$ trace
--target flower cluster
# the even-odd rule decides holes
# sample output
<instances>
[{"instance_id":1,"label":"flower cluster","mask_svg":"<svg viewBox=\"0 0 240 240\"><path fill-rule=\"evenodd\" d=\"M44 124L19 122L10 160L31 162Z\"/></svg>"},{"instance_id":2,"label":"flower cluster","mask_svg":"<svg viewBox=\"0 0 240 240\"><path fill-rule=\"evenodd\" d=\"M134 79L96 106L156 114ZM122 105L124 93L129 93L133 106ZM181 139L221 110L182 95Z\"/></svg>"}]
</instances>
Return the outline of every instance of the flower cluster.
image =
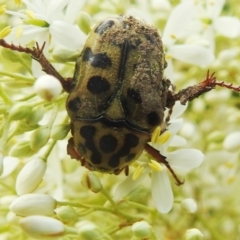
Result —
<instances>
[{"instance_id":1,"label":"flower cluster","mask_svg":"<svg viewBox=\"0 0 240 240\"><path fill-rule=\"evenodd\" d=\"M0 48L0 203L2 228L1 228L0 239L28 239L25 233L32 238L41 239L57 238L62 239L174 239L183 238L187 240L203 238L203 234L209 239L235 239L239 212L237 204L240 197L235 194L238 189L239 177L237 163L239 161L240 139L239 124L240 120L239 103L239 95L225 89L211 93L183 106L177 101L173 108L165 112L165 122L154 130L149 146L154 148L165 161L159 162L146 151L129 167L130 173L127 177L122 173L118 176L96 173L87 170L67 155L66 145L70 128L65 109L66 96L59 81L53 76L45 74L38 63L25 54ZM209 67L217 72L217 78L240 85L240 48L240 18L240 10L235 1L215 0L183 0L174 5L168 0L104 1L92 0L88 1L60 0L15 0L14 3L6 0L4 5L0 6L0 40L4 39L7 43L33 48L37 42L46 57L63 77L72 77L76 59L79 55L93 23L115 14L127 14L142 19L158 28L164 45L166 59L168 65L164 73L179 89L201 81ZM180 179L185 179L185 185L176 188L174 182L181 183ZM200 170L188 172L201 165ZM194 224L189 215L194 215ZM179 117L184 113L185 120ZM197 228L204 229L202 234Z\"/></svg>"}]
</instances>

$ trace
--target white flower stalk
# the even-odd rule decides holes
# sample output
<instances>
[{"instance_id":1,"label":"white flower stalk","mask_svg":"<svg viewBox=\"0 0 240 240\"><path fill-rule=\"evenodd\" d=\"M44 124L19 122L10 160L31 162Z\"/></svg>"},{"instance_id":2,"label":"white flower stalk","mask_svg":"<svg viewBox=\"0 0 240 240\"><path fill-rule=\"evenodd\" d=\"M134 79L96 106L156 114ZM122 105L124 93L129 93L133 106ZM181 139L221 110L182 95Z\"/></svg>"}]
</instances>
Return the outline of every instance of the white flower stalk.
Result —
<instances>
[{"instance_id":1,"label":"white flower stalk","mask_svg":"<svg viewBox=\"0 0 240 240\"><path fill-rule=\"evenodd\" d=\"M27 194L18 198L13 201L9 208L13 212L17 215L25 217L25 216L36 215L41 215L50 216L54 214L54 210L56 207L56 200L50 196L45 194Z\"/></svg>"},{"instance_id":2,"label":"white flower stalk","mask_svg":"<svg viewBox=\"0 0 240 240\"><path fill-rule=\"evenodd\" d=\"M84 0L80 1L68 0L51 0L47 1L39 0L23 0L22 2L26 4L27 10L25 14L19 12L15 12L7 10L6 13L22 19L25 24L18 26L13 28L11 33L5 38L7 42L19 43L25 45L31 41L34 40L40 44L40 45L46 42L46 46L48 46L50 38L53 43L62 45L68 49L77 50L81 47L85 39L85 35L74 23L85 2Z\"/></svg>"},{"instance_id":3,"label":"white flower stalk","mask_svg":"<svg viewBox=\"0 0 240 240\"><path fill-rule=\"evenodd\" d=\"M168 176L168 171L165 165L161 163L158 163L154 160L150 159L146 156L143 155L142 159L142 163L139 163L143 170L137 177L133 177L134 173L128 177L119 185L115 191L114 195L116 199L120 199L126 195L139 185L151 172L151 190L154 205L160 213L168 213L171 209L173 205L174 198L170 182ZM166 157L166 161L168 162L172 169L177 170L183 170L187 171L194 168L198 167L202 163L204 156L201 151L194 149L182 149L171 152L167 152L168 146L180 146L183 142L180 137L175 138L176 133L178 132L180 128L182 123L182 119L175 119L170 121L170 125L168 126L168 130L160 136L159 140L162 144L153 144L155 149L156 147L162 155ZM179 104L175 104L173 111L173 117L178 117L183 111L186 107ZM161 165L158 168L157 165Z\"/></svg>"},{"instance_id":4,"label":"white flower stalk","mask_svg":"<svg viewBox=\"0 0 240 240\"><path fill-rule=\"evenodd\" d=\"M23 230L31 237L38 239L43 239L54 238L63 236L65 232L64 225L59 221L55 219L48 217L44 216L40 216L34 215L36 216L30 216L25 218L20 221L20 225Z\"/></svg>"},{"instance_id":5,"label":"white flower stalk","mask_svg":"<svg viewBox=\"0 0 240 240\"><path fill-rule=\"evenodd\" d=\"M41 76L35 81L34 88L35 92L42 98L47 101L52 101L54 100L61 94L62 90L62 86L59 81L59 80L54 77L50 75L46 74Z\"/></svg>"},{"instance_id":6,"label":"white flower stalk","mask_svg":"<svg viewBox=\"0 0 240 240\"><path fill-rule=\"evenodd\" d=\"M28 162L22 169L18 175L16 182L16 190L18 195L22 195L33 192L38 186L41 182L46 170L46 163L40 158L34 158L34 159Z\"/></svg>"}]
</instances>

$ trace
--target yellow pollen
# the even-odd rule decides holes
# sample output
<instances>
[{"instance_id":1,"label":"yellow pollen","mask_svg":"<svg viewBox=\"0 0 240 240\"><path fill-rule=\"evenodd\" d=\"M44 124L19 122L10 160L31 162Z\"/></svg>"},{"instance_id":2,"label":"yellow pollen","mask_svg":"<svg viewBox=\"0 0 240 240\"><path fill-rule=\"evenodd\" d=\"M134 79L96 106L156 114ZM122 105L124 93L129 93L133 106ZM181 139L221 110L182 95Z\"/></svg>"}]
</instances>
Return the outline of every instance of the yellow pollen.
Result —
<instances>
[{"instance_id":1,"label":"yellow pollen","mask_svg":"<svg viewBox=\"0 0 240 240\"><path fill-rule=\"evenodd\" d=\"M172 34L170 36L172 37L170 38L177 39L176 35Z\"/></svg>"},{"instance_id":2,"label":"yellow pollen","mask_svg":"<svg viewBox=\"0 0 240 240\"><path fill-rule=\"evenodd\" d=\"M22 2L21 0L14 0L15 5L17 6L21 6Z\"/></svg>"},{"instance_id":3,"label":"yellow pollen","mask_svg":"<svg viewBox=\"0 0 240 240\"><path fill-rule=\"evenodd\" d=\"M139 178L143 172L144 168L145 167L138 165L140 166L137 166L133 173L132 179L135 180Z\"/></svg>"},{"instance_id":4,"label":"yellow pollen","mask_svg":"<svg viewBox=\"0 0 240 240\"><path fill-rule=\"evenodd\" d=\"M164 133L160 135L157 141L158 143L163 144L167 142L171 136L171 132L169 131L165 131Z\"/></svg>"},{"instance_id":5,"label":"yellow pollen","mask_svg":"<svg viewBox=\"0 0 240 240\"><path fill-rule=\"evenodd\" d=\"M161 129L161 128L159 125L154 131L151 137L151 142L153 143L157 143L157 141L160 135Z\"/></svg>"},{"instance_id":6,"label":"yellow pollen","mask_svg":"<svg viewBox=\"0 0 240 240\"><path fill-rule=\"evenodd\" d=\"M1 7L0 5L0 15L4 14L6 10L6 5L2 5Z\"/></svg>"},{"instance_id":7,"label":"yellow pollen","mask_svg":"<svg viewBox=\"0 0 240 240\"><path fill-rule=\"evenodd\" d=\"M23 31L21 26L20 26L16 28L16 33L15 31L16 37L18 40L22 35L22 33Z\"/></svg>"},{"instance_id":8,"label":"yellow pollen","mask_svg":"<svg viewBox=\"0 0 240 240\"><path fill-rule=\"evenodd\" d=\"M34 14L35 13L29 10L28 11L27 9L26 14L29 19L34 19L35 18Z\"/></svg>"},{"instance_id":9,"label":"yellow pollen","mask_svg":"<svg viewBox=\"0 0 240 240\"><path fill-rule=\"evenodd\" d=\"M227 182L228 184L232 184L236 179L235 176L230 176L232 177L228 177Z\"/></svg>"},{"instance_id":10,"label":"yellow pollen","mask_svg":"<svg viewBox=\"0 0 240 240\"><path fill-rule=\"evenodd\" d=\"M148 164L152 169L153 170L159 172L161 172L163 169L162 165L156 161L155 160L151 160Z\"/></svg>"},{"instance_id":11,"label":"yellow pollen","mask_svg":"<svg viewBox=\"0 0 240 240\"><path fill-rule=\"evenodd\" d=\"M0 31L0 39L1 39L7 36L11 31L11 28L12 27L8 26L4 28Z\"/></svg>"}]
</instances>

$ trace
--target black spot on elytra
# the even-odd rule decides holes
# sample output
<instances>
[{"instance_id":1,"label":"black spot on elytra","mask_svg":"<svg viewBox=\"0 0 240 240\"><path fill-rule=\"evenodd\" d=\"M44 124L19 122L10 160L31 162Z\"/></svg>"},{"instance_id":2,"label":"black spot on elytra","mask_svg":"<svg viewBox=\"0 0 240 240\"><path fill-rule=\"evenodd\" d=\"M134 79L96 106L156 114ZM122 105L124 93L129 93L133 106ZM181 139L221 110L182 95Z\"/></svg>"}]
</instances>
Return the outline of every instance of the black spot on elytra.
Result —
<instances>
[{"instance_id":1,"label":"black spot on elytra","mask_svg":"<svg viewBox=\"0 0 240 240\"><path fill-rule=\"evenodd\" d=\"M104 69L111 66L112 64L111 59L108 57L106 53L101 53L93 54L93 53L90 48L86 48L83 53L83 61L87 61L94 67L96 67Z\"/></svg>"},{"instance_id":2,"label":"black spot on elytra","mask_svg":"<svg viewBox=\"0 0 240 240\"><path fill-rule=\"evenodd\" d=\"M90 161L94 164L100 164L101 162L101 156L99 152L97 151L92 151L92 156L91 154Z\"/></svg>"},{"instance_id":3,"label":"black spot on elytra","mask_svg":"<svg viewBox=\"0 0 240 240\"><path fill-rule=\"evenodd\" d=\"M86 126L82 126L80 129L80 135L84 138L88 140L92 139L95 134L96 130L97 129L93 126L89 125L84 125Z\"/></svg>"},{"instance_id":4,"label":"black spot on elytra","mask_svg":"<svg viewBox=\"0 0 240 240\"><path fill-rule=\"evenodd\" d=\"M69 110L75 112L79 111L81 105L81 101L79 97L77 97L73 99L68 102L68 106Z\"/></svg>"},{"instance_id":5,"label":"black spot on elytra","mask_svg":"<svg viewBox=\"0 0 240 240\"><path fill-rule=\"evenodd\" d=\"M149 125L154 126L159 125L161 120L160 119L159 115L155 112L150 112L147 116L147 120L148 124L151 124Z\"/></svg>"},{"instance_id":6,"label":"black spot on elytra","mask_svg":"<svg viewBox=\"0 0 240 240\"><path fill-rule=\"evenodd\" d=\"M94 31L94 32L99 34L102 35L106 30L110 28L115 24L113 20L106 20L102 22L98 25L98 26Z\"/></svg>"},{"instance_id":7,"label":"black spot on elytra","mask_svg":"<svg viewBox=\"0 0 240 240\"><path fill-rule=\"evenodd\" d=\"M128 88L127 95L128 93L128 96L132 98L135 102L140 104L141 102L142 104L142 100L140 94L140 93L132 88Z\"/></svg>"},{"instance_id":8,"label":"black spot on elytra","mask_svg":"<svg viewBox=\"0 0 240 240\"><path fill-rule=\"evenodd\" d=\"M129 148L135 147L137 146L139 142L139 138L133 134L130 134L130 133L126 135L125 138L125 143L124 147L125 145Z\"/></svg>"},{"instance_id":9,"label":"black spot on elytra","mask_svg":"<svg viewBox=\"0 0 240 240\"><path fill-rule=\"evenodd\" d=\"M78 147L79 147L79 152L81 152L84 154L86 154L88 149L91 153L91 155L90 160L92 164L100 164L101 162L101 155L97 149L93 140L94 134L95 136L96 129L94 126L88 125L84 125L86 126L82 126L80 130L80 135L86 140L84 144L80 143Z\"/></svg>"},{"instance_id":10,"label":"black spot on elytra","mask_svg":"<svg viewBox=\"0 0 240 240\"><path fill-rule=\"evenodd\" d=\"M109 90L110 89L110 85L108 81L104 78L103 78L100 76L95 76L91 77L88 81L87 85L87 89L93 94L98 94L103 93Z\"/></svg>"},{"instance_id":11,"label":"black spot on elytra","mask_svg":"<svg viewBox=\"0 0 240 240\"><path fill-rule=\"evenodd\" d=\"M109 153L114 152L117 146L117 139L111 135L105 135L101 137L99 144L101 150L105 153Z\"/></svg>"},{"instance_id":12,"label":"black spot on elytra","mask_svg":"<svg viewBox=\"0 0 240 240\"><path fill-rule=\"evenodd\" d=\"M120 158L126 156L126 161L129 161L133 159L135 155L135 154L132 153L130 154L131 147L132 148L137 146L139 142L139 138L133 134L127 134L125 137L124 145L122 147L118 152L111 157L108 163L109 166L113 168L119 167L118 166L120 162Z\"/></svg>"}]
</instances>

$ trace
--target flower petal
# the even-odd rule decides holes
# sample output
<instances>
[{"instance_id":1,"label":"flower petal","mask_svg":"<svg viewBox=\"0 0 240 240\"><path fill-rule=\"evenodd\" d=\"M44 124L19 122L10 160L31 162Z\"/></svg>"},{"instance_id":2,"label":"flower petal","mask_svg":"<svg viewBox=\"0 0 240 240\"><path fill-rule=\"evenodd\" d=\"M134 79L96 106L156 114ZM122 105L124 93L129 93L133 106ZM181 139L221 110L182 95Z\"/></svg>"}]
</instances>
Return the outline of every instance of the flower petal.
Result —
<instances>
[{"instance_id":1,"label":"flower petal","mask_svg":"<svg viewBox=\"0 0 240 240\"><path fill-rule=\"evenodd\" d=\"M174 169L189 170L197 167L200 166L204 159L204 155L200 150L194 149L181 149L167 154L167 160L169 163Z\"/></svg>"},{"instance_id":2,"label":"flower petal","mask_svg":"<svg viewBox=\"0 0 240 240\"><path fill-rule=\"evenodd\" d=\"M199 45L193 44L178 44L180 45L175 45L168 49L168 53L172 55L172 57L178 60L188 63L196 65L201 67L205 67L209 65L214 59L214 55L210 50L205 47Z\"/></svg>"},{"instance_id":3,"label":"flower petal","mask_svg":"<svg viewBox=\"0 0 240 240\"><path fill-rule=\"evenodd\" d=\"M69 23L75 23L73 22L77 19L76 18L86 2L86 0L77 1L75 0L70 0L67 6L66 7L65 15L66 19L68 22Z\"/></svg>"},{"instance_id":4,"label":"flower petal","mask_svg":"<svg viewBox=\"0 0 240 240\"><path fill-rule=\"evenodd\" d=\"M216 30L220 34L226 37L233 38L239 36L240 32L240 23L239 19L238 19L234 17L222 16L224 17L220 17L214 21L214 26Z\"/></svg>"},{"instance_id":5,"label":"flower petal","mask_svg":"<svg viewBox=\"0 0 240 240\"><path fill-rule=\"evenodd\" d=\"M150 170L149 168L148 170L143 173L138 179L134 180L132 179L132 175L134 174L129 175L125 180L120 183L115 190L113 195L115 200L119 200L123 198L123 197L127 195L139 185L143 180L146 176Z\"/></svg>"},{"instance_id":6,"label":"flower petal","mask_svg":"<svg viewBox=\"0 0 240 240\"><path fill-rule=\"evenodd\" d=\"M49 28L49 31L56 41L57 42L68 49L75 50L80 50L83 45L86 38L86 35L76 26L74 26L65 22L56 20L58 21L53 21Z\"/></svg>"},{"instance_id":7,"label":"flower petal","mask_svg":"<svg viewBox=\"0 0 240 240\"><path fill-rule=\"evenodd\" d=\"M175 119L179 117L179 116L183 114L183 112L187 109L188 105L188 102L184 105L181 104L180 101L176 101L174 105L173 110L171 115L171 119ZM171 120L170 121L171 123Z\"/></svg>"},{"instance_id":8,"label":"flower petal","mask_svg":"<svg viewBox=\"0 0 240 240\"><path fill-rule=\"evenodd\" d=\"M161 171L163 172L153 172L152 175L152 192L153 202L158 211L162 213L168 213L171 209L172 208L174 199L172 190L170 182L167 174L165 170Z\"/></svg>"},{"instance_id":9,"label":"flower petal","mask_svg":"<svg viewBox=\"0 0 240 240\"><path fill-rule=\"evenodd\" d=\"M175 7L172 11L170 16L169 17L164 29L162 39L164 43L168 46L173 44L175 42L176 38L180 37L185 30L194 15L196 15L196 9L194 5L193 1L184 1Z\"/></svg>"}]
</instances>

